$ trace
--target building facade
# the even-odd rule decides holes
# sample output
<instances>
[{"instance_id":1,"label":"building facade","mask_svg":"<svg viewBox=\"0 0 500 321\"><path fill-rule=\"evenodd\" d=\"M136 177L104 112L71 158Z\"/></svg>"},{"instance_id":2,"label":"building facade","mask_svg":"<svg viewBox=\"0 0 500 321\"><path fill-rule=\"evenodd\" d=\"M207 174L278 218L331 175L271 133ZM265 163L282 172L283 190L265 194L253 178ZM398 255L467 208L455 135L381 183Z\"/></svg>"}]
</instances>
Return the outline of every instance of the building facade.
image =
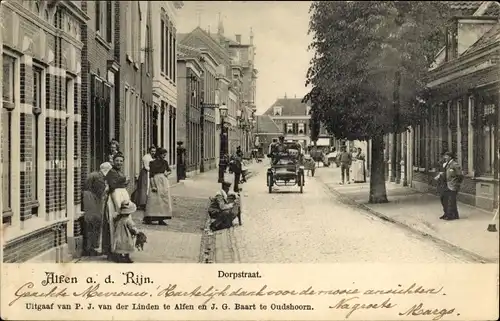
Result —
<instances>
[{"instance_id":1,"label":"building facade","mask_svg":"<svg viewBox=\"0 0 500 321\"><path fill-rule=\"evenodd\" d=\"M446 59L436 68L430 72L429 86L433 91L432 109L428 119L413 129L410 142L412 154L409 160L412 164L412 172L411 185L421 190L433 189L435 184L433 178L438 166L438 161L443 151L450 151L454 153L465 175L458 198L462 201L491 211L498 205L499 149L499 103L500 85L498 75L500 52L500 24L496 18L480 17L454 19L454 28L460 28L457 37L470 38L465 25L476 35L479 28L485 30L465 49L450 44L446 49ZM464 44L466 39L456 39L454 43Z\"/></svg>"},{"instance_id":2,"label":"building facade","mask_svg":"<svg viewBox=\"0 0 500 321\"><path fill-rule=\"evenodd\" d=\"M88 18L78 1L17 1L2 2L1 16L3 49L2 54L3 78L2 87L1 134L2 138L1 177L2 194L0 204L2 210L3 226L2 233L4 262L46 261L61 262L68 258L69 244L74 240L75 234L73 222L80 211L80 184L83 162L88 158L81 149L83 108L82 100L82 77L85 72L81 62L83 43L83 30Z\"/></svg>"},{"instance_id":3,"label":"building facade","mask_svg":"<svg viewBox=\"0 0 500 321\"><path fill-rule=\"evenodd\" d=\"M183 5L182 1L151 1L152 41L151 49L153 54L152 65L153 63L153 96L155 131L153 144L164 148L168 151L170 163L174 176L176 171L175 167L176 159L177 93L177 46L178 44L176 26L177 10L181 9Z\"/></svg>"},{"instance_id":4,"label":"building facade","mask_svg":"<svg viewBox=\"0 0 500 321\"><path fill-rule=\"evenodd\" d=\"M119 75L120 82L116 88L116 95L122 103L118 115L121 131L117 133L122 151L125 156L124 172L129 177L137 179L142 166L142 156L147 153L148 148L153 142L154 138L153 133L154 116L153 102L152 51L150 47L151 32L150 23L151 13L150 9L151 1L128 1L124 2L116 1L116 8L118 12L116 24L119 29L116 33L116 50L120 66ZM135 180L131 179L129 189L133 191Z\"/></svg>"},{"instance_id":5,"label":"building facade","mask_svg":"<svg viewBox=\"0 0 500 321\"><path fill-rule=\"evenodd\" d=\"M82 55L82 69L86 72L82 72L82 111L82 152L90 157L82 162L83 179L92 171L98 170L100 164L108 160L109 148L109 142L113 139L119 139L120 117L119 113L120 99L115 95L119 82L119 62L117 49L117 40L115 36L115 29L120 27L116 25L119 14L116 1L101 2L91 1L81 1L82 9L89 17L88 23L82 27L82 40L84 44Z\"/></svg>"},{"instance_id":6,"label":"building facade","mask_svg":"<svg viewBox=\"0 0 500 321\"><path fill-rule=\"evenodd\" d=\"M198 173L200 169L201 159L201 150L200 146L201 128L200 124L201 118L201 94L204 88L204 69L201 52L195 49L179 45L179 54L177 62L178 66L178 88L178 131L178 139L184 142L186 150L186 162L187 172ZM212 122L213 126L208 126L214 128L216 125ZM211 150L211 148L206 149Z\"/></svg>"},{"instance_id":7,"label":"building facade","mask_svg":"<svg viewBox=\"0 0 500 321\"><path fill-rule=\"evenodd\" d=\"M452 9L459 10L459 15L452 19L448 29L446 45L438 54L429 74L427 87L431 89L432 97L428 103L431 107L431 113L418 125L409 127L407 132L395 135L387 135L385 155L388 180L415 188L422 191L436 192L434 176L439 169L439 161L443 152L448 151L453 152L465 175L458 197L461 201L490 211L498 206L499 148L499 91L498 72L500 52L500 29L498 21L500 6L494 2L468 2L464 9L464 2L449 2Z\"/></svg>"},{"instance_id":8,"label":"building facade","mask_svg":"<svg viewBox=\"0 0 500 321\"><path fill-rule=\"evenodd\" d=\"M265 156L268 154L270 144L275 140L278 140L279 136L283 135L283 128L278 127L278 125L273 121L269 115L256 115L254 120L253 137L253 147L256 148L262 147Z\"/></svg>"},{"instance_id":9,"label":"building facade","mask_svg":"<svg viewBox=\"0 0 500 321\"><path fill-rule=\"evenodd\" d=\"M250 29L249 44L242 43L242 34L235 34L235 41L225 36L223 23L220 19L217 34L212 37L224 48L228 51L230 58L230 70L231 88L237 97L239 106L238 107L236 124L233 128L233 141L239 140L236 145L241 146L243 152L248 154L251 148L251 140L252 120L256 111L255 98L256 100L256 92L257 70L254 62L256 49L253 43L254 37L252 29Z\"/></svg>"},{"instance_id":10,"label":"building facade","mask_svg":"<svg viewBox=\"0 0 500 321\"><path fill-rule=\"evenodd\" d=\"M309 125L310 119L310 106L307 104L302 102L302 98L288 98L286 97L277 99L276 102L263 114L270 117L273 121L283 132L286 140L295 141L301 143L304 148L310 145Z\"/></svg>"}]
</instances>

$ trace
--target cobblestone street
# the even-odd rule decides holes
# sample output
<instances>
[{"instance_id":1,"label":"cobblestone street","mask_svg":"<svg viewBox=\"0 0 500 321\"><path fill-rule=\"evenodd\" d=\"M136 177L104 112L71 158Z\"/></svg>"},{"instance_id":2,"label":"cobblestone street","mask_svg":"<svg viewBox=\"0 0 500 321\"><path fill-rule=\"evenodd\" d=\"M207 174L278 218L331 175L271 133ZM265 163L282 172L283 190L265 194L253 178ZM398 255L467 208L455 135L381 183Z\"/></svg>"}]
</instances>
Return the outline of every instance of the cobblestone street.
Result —
<instances>
[{"instance_id":1,"label":"cobblestone street","mask_svg":"<svg viewBox=\"0 0 500 321\"><path fill-rule=\"evenodd\" d=\"M431 241L371 215L367 212L344 203L335 195L316 177L306 177L306 184L302 195L297 186L287 187L274 187L272 195L267 192L265 171L263 170L247 183L244 203L243 225L233 228L234 239L228 242L236 253L236 261L243 263L326 263L369 262L392 263L450 263L469 262L468 258L447 248L439 246ZM327 173L324 168L319 168L317 175L324 171L323 175ZM216 263L230 263L224 260Z\"/></svg>"}]
</instances>

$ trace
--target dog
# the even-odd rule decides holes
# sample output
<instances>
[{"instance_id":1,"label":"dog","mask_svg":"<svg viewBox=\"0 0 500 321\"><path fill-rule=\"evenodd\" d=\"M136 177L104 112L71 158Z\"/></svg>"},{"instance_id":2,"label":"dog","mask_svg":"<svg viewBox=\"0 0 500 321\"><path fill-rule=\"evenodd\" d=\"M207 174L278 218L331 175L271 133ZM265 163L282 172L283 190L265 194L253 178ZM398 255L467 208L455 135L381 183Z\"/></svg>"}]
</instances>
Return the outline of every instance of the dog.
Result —
<instances>
[{"instance_id":1,"label":"dog","mask_svg":"<svg viewBox=\"0 0 500 321\"><path fill-rule=\"evenodd\" d=\"M136 241L135 246L137 249L137 250L142 251L144 250L144 244L147 243L147 237L143 232L139 232L136 237Z\"/></svg>"}]
</instances>

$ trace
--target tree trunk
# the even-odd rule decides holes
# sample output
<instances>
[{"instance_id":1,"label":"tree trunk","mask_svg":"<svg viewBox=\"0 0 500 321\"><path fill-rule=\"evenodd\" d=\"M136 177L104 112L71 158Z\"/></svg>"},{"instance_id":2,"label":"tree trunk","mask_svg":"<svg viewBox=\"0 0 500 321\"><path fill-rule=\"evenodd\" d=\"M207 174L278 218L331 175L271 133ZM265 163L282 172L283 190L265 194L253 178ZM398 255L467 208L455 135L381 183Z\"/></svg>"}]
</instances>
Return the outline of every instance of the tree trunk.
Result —
<instances>
[{"instance_id":1,"label":"tree trunk","mask_svg":"<svg viewBox=\"0 0 500 321\"><path fill-rule=\"evenodd\" d=\"M382 135L377 135L372 138L371 151L372 158L371 161L370 188L369 203L375 204L378 203L386 203L388 202L385 183L385 175L384 152L384 143Z\"/></svg>"}]
</instances>

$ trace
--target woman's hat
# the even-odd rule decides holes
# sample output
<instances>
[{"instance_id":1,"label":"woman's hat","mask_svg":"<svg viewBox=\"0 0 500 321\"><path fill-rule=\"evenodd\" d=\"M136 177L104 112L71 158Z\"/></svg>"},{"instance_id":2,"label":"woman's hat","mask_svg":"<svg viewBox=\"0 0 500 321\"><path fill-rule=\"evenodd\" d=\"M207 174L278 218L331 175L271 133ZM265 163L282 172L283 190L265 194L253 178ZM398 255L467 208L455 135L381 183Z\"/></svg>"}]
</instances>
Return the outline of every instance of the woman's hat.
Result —
<instances>
[{"instance_id":1,"label":"woman's hat","mask_svg":"<svg viewBox=\"0 0 500 321\"><path fill-rule=\"evenodd\" d=\"M137 206L131 201L124 201L121 206L120 210L120 214L131 214L137 211Z\"/></svg>"}]
</instances>

